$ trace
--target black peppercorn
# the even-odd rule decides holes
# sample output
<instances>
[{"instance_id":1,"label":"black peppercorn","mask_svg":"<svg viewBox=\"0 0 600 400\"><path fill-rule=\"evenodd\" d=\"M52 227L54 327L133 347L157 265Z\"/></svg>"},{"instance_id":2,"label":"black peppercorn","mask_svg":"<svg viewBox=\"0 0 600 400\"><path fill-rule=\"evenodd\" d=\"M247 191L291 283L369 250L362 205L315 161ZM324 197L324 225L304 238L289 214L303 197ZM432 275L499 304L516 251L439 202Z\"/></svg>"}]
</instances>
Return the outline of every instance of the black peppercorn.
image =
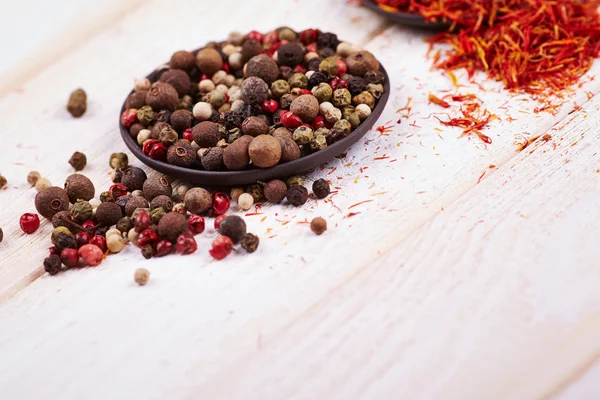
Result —
<instances>
[{"instance_id":1,"label":"black peppercorn","mask_svg":"<svg viewBox=\"0 0 600 400\"><path fill-rule=\"evenodd\" d=\"M343 129L333 127L328 133L326 139L328 145L329 145L345 137L345 133Z\"/></svg>"},{"instance_id":2,"label":"black peppercorn","mask_svg":"<svg viewBox=\"0 0 600 400\"><path fill-rule=\"evenodd\" d=\"M75 237L73 235L62 232L57 235L56 240L54 244L59 253L63 250L67 248L70 248L77 249L77 241Z\"/></svg>"},{"instance_id":3,"label":"black peppercorn","mask_svg":"<svg viewBox=\"0 0 600 400\"><path fill-rule=\"evenodd\" d=\"M255 252L259 244L259 238L255 235L251 233L246 233L243 237L240 242L241 243L241 247L245 249L248 253L251 253Z\"/></svg>"},{"instance_id":4,"label":"black peppercorn","mask_svg":"<svg viewBox=\"0 0 600 400\"><path fill-rule=\"evenodd\" d=\"M263 186L259 184L254 184L246 186L245 191L245 192L250 194L253 198L254 199L254 203L258 203L262 201L264 198L264 193Z\"/></svg>"},{"instance_id":5,"label":"black peppercorn","mask_svg":"<svg viewBox=\"0 0 600 400\"><path fill-rule=\"evenodd\" d=\"M144 197L140 196L132 196L127 202L125 206L125 212L128 217L130 217L137 208L149 208L149 204L148 202Z\"/></svg>"},{"instance_id":6,"label":"black peppercorn","mask_svg":"<svg viewBox=\"0 0 600 400\"><path fill-rule=\"evenodd\" d=\"M149 201L152 201L156 197L160 195L165 195L169 196L172 195L172 189L171 185L168 180L164 177L158 176L148 178L144 183L143 186L144 197Z\"/></svg>"},{"instance_id":7,"label":"black peppercorn","mask_svg":"<svg viewBox=\"0 0 600 400\"><path fill-rule=\"evenodd\" d=\"M87 158L84 153L78 152L74 152L69 161L69 163L75 170L76 171L80 171L84 169L87 163Z\"/></svg>"},{"instance_id":8,"label":"black peppercorn","mask_svg":"<svg viewBox=\"0 0 600 400\"><path fill-rule=\"evenodd\" d=\"M150 203L150 210L153 210L157 208L163 208L163 210L167 211L167 212L172 210L173 206L173 202L171 198L167 195L159 195L154 198Z\"/></svg>"},{"instance_id":9,"label":"black peppercorn","mask_svg":"<svg viewBox=\"0 0 600 400\"><path fill-rule=\"evenodd\" d=\"M244 220L238 216L234 215L226 218L222 221L219 227L219 231L221 235L226 236L230 238L234 244L238 243L246 233L246 224Z\"/></svg>"},{"instance_id":10,"label":"black peppercorn","mask_svg":"<svg viewBox=\"0 0 600 400\"><path fill-rule=\"evenodd\" d=\"M167 149L167 163L178 166L187 168L191 167L194 163L196 159L196 152L190 143L186 140L179 140Z\"/></svg>"},{"instance_id":11,"label":"black peppercorn","mask_svg":"<svg viewBox=\"0 0 600 400\"><path fill-rule=\"evenodd\" d=\"M158 123L159 122L163 122L169 124L170 124L171 120L172 112L168 110L164 109L162 111L161 109L155 117Z\"/></svg>"},{"instance_id":12,"label":"black peppercorn","mask_svg":"<svg viewBox=\"0 0 600 400\"><path fill-rule=\"evenodd\" d=\"M121 233L127 233L135 226L129 217L123 217L117 222L116 227Z\"/></svg>"},{"instance_id":13,"label":"black peppercorn","mask_svg":"<svg viewBox=\"0 0 600 400\"><path fill-rule=\"evenodd\" d=\"M115 169L111 175L111 180L112 178L113 183L121 183L121 180L123 176L123 174L122 170L118 169Z\"/></svg>"},{"instance_id":14,"label":"black peppercorn","mask_svg":"<svg viewBox=\"0 0 600 400\"><path fill-rule=\"evenodd\" d=\"M0 244L3 240L3 231L0 227Z\"/></svg>"},{"instance_id":15,"label":"black peppercorn","mask_svg":"<svg viewBox=\"0 0 600 400\"><path fill-rule=\"evenodd\" d=\"M317 71L312 74L308 80L308 89L312 89L313 87L317 86L321 83L328 83L328 77L325 73Z\"/></svg>"},{"instance_id":16,"label":"black peppercorn","mask_svg":"<svg viewBox=\"0 0 600 400\"><path fill-rule=\"evenodd\" d=\"M244 112L240 110L230 111L224 114L223 118L225 126L228 130L233 130L231 129L239 128L245 119Z\"/></svg>"},{"instance_id":17,"label":"black peppercorn","mask_svg":"<svg viewBox=\"0 0 600 400\"><path fill-rule=\"evenodd\" d=\"M176 241L178 236L182 233L188 231L188 227L187 220L182 214L175 212L169 212L161 218L158 224L158 234L160 238L166 239L172 242Z\"/></svg>"},{"instance_id":18,"label":"black peppercorn","mask_svg":"<svg viewBox=\"0 0 600 400\"><path fill-rule=\"evenodd\" d=\"M49 273L51 275L55 275L59 273L61 271L62 267L62 263L60 257L57 255L52 255L44 259L43 263L45 271Z\"/></svg>"},{"instance_id":19,"label":"black peppercorn","mask_svg":"<svg viewBox=\"0 0 600 400\"><path fill-rule=\"evenodd\" d=\"M308 63L308 70L315 71L319 72L319 67L324 58L320 57L313 57Z\"/></svg>"},{"instance_id":20,"label":"black peppercorn","mask_svg":"<svg viewBox=\"0 0 600 400\"><path fill-rule=\"evenodd\" d=\"M325 48L329 48L333 50L336 50L339 43L340 42L336 34L328 32L324 32L319 35L316 42L317 44L317 48L320 49Z\"/></svg>"},{"instance_id":21,"label":"black peppercorn","mask_svg":"<svg viewBox=\"0 0 600 400\"><path fill-rule=\"evenodd\" d=\"M130 166L122 171L121 183L131 192L142 189L143 185L147 178L146 174L141 168Z\"/></svg>"},{"instance_id":22,"label":"black peppercorn","mask_svg":"<svg viewBox=\"0 0 600 400\"><path fill-rule=\"evenodd\" d=\"M109 226L101 225L95 229L95 234L101 236L105 237L107 232L110 228Z\"/></svg>"},{"instance_id":23,"label":"black peppercorn","mask_svg":"<svg viewBox=\"0 0 600 400\"><path fill-rule=\"evenodd\" d=\"M348 89L351 93L353 95L359 94L365 90L367 84L366 80L361 77L355 76L353 76L347 80L348 85Z\"/></svg>"},{"instance_id":24,"label":"black peppercorn","mask_svg":"<svg viewBox=\"0 0 600 400\"><path fill-rule=\"evenodd\" d=\"M318 51L318 55L324 59L329 58L335 55L335 51L332 49L328 47L326 47L319 50Z\"/></svg>"},{"instance_id":25,"label":"black peppercorn","mask_svg":"<svg viewBox=\"0 0 600 400\"><path fill-rule=\"evenodd\" d=\"M98 222L104 225L109 226L115 225L123 216L123 211L120 206L116 203L108 202L104 202L99 205L96 210L96 218Z\"/></svg>"},{"instance_id":26,"label":"black peppercorn","mask_svg":"<svg viewBox=\"0 0 600 400\"><path fill-rule=\"evenodd\" d=\"M78 200L82 200L89 201L94 197L95 193L95 188L93 184L90 179L83 175L79 174L73 174L68 176L64 184L64 188L67 193L70 202L74 203Z\"/></svg>"},{"instance_id":27,"label":"black peppercorn","mask_svg":"<svg viewBox=\"0 0 600 400\"><path fill-rule=\"evenodd\" d=\"M137 139L139 132L143 129L147 129L140 123L135 123L130 126L129 131L132 138Z\"/></svg>"},{"instance_id":28,"label":"black peppercorn","mask_svg":"<svg viewBox=\"0 0 600 400\"><path fill-rule=\"evenodd\" d=\"M294 67L299 64L302 64L304 56L304 51L302 47L299 43L295 42L289 42L280 46L277 51L277 60L280 65L284 65Z\"/></svg>"},{"instance_id":29,"label":"black peppercorn","mask_svg":"<svg viewBox=\"0 0 600 400\"><path fill-rule=\"evenodd\" d=\"M152 245L150 244L146 244L141 248L141 252L143 256L145 259L149 259L153 257L155 255L155 251Z\"/></svg>"},{"instance_id":30,"label":"black peppercorn","mask_svg":"<svg viewBox=\"0 0 600 400\"><path fill-rule=\"evenodd\" d=\"M384 74L380 71L376 70L370 70L372 71L367 71L364 76L364 78L367 84L369 83L376 84L382 84L385 78Z\"/></svg>"},{"instance_id":31,"label":"black peppercorn","mask_svg":"<svg viewBox=\"0 0 600 400\"><path fill-rule=\"evenodd\" d=\"M318 199L322 199L328 196L330 192L330 187L328 181L322 178L313 182L312 189L313 192Z\"/></svg>"},{"instance_id":32,"label":"black peppercorn","mask_svg":"<svg viewBox=\"0 0 600 400\"><path fill-rule=\"evenodd\" d=\"M36 211L46 218L51 219L57 212L69 210L69 198L66 191L59 187L49 187L37 193L35 200Z\"/></svg>"},{"instance_id":33,"label":"black peppercorn","mask_svg":"<svg viewBox=\"0 0 600 400\"><path fill-rule=\"evenodd\" d=\"M308 199L308 190L303 186L298 185L294 185L287 190L286 195L287 201L291 204L295 206L300 206L305 204Z\"/></svg>"},{"instance_id":34,"label":"black peppercorn","mask_svg":"<svg viewBox=\"0 0 600 400\"><path fill-rule=\"evenodd\" d=\"M129 195L124 195L119 197L114 203L120 207L122 211L122 213L125 213L125 207L127 203L132 196L133 195L127 194Z\"/></svg>"},{"instance_id":35,"label":"black peppercorn","mask_svg":"<svg viewBox=\"0 0 600 400\"><path fill-rule=\"evenodd\" d=\"M159 81L168 83L172 85L176 90L179 96L187 95L190 91L191 82L189 75L184 71L180 69L170 69L162 73L159 79Z\"/></svg>"}]
</instances>

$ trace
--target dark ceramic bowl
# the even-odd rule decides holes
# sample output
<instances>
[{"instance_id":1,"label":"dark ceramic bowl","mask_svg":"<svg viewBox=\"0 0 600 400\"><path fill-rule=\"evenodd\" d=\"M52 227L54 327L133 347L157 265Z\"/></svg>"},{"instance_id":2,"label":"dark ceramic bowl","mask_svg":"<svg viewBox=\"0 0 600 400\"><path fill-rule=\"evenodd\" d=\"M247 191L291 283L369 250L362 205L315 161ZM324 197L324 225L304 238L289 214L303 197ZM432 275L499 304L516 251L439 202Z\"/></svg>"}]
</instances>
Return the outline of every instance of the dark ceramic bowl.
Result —
<instances>
[{"instance_id":1,"label":"dark ceramic bowl","mask_svg":"<svg viewBox=\"0 0 600 400\"><path fill-rule=\"evenodd\" d=\"M209 171L175 166L163 161L155 160L144 154L137 142L130 134L127 128L122 125L119 117L119 126L122 138L129 149L142 163L160 172L188 183L204 185L230 186L250 184L260 181L266 181L277 178L285 178L311 170L343 153L366 134L373 126L385 108L390 92L390 86L389 77L384 67L380 65L380 71L385 75L384 88L384 93L378 101L370 116L366 119L353 131L346 137L321 150L296 160L280 164L270 168L252 168L240 171ZM158 80L160 71L155 71L146 77L152 82ZM125 101L121 109L121 114L125 109Z\"/></svg>"},{"instance_id":2,"label":"dark ceramic bowl","mask_svg":"<svg viewBox=\"0 0 600 400\"><path fill-rule=\"evenodd\" d=\"M424 17L420 15L402 12L393 12L387 11L379 7L376 3L371 0L365 0L363 4L367 8L383 16L400 25L408 26L414 28L434 30L444 30L449 28L450 24L439 22L432 22L426 21Z\"/></svg>"}]
</instances>

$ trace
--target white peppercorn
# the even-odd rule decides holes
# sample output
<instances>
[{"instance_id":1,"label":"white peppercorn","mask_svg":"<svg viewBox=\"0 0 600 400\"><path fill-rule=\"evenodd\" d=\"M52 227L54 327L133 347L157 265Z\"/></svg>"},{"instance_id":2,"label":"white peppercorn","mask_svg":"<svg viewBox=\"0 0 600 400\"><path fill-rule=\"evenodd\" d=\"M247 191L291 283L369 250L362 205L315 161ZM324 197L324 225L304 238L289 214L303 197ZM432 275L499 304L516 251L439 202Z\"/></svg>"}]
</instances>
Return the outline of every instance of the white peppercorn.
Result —
<instances>
[{"instance_id":1,"label":"white peppercorn","mask_svg":"<svg viewBox=\"0 0 600 400\"><path fill-rule=\"evenodd\" d=\"M234 69L240 69L243 65L243 57L241 53L237 52L236 52L229 55L228 60L230 66Z\"/></svg>"},{"instance_id":2,"label":"white peppercorn","mask_svg":"<svg viewBox=\"0 0 600 400\"><path fill-rule=\"evenodd\" d=\"M147 129L144 129L140 130L137 136L137 140L138 144L143 145L143 143L147 140L149 140L151 136L151 131Z\"/></svg>"},{"instance_id":3,"label":"white peppercorn","mask_svg":"<svg viewBox=\"0 0 600 400\"><path fill-rule=\"evenodd\" d=\"M334 123L340 120L342 116L341 110L337 108L332 108L325 113L324 118L330 123Z\"/></svg>"},{"instance_id":4,"label":"white peppercorn","mask_svg":"<svg viewBox=\"0 0 600 400\"><path fill-rule=\"evenodd\" d=\"M366 104L360 104L356 106L355 111L361 121L367 118L371 113L371 108Z\"/></svg>"},{"instance_id":5,"label":"white peppercorn","mask_svg":"<svg viewBox=\"0 0 600 400\"><path fill-rule=\"evenodd\" d=\"M141 78L139 79L135 79L134 82L134 88L136 91L140 91L149 90L151 87L151 83L149 79L147 78Z\"/></svg>"},{"instance_id":6,"label":"white peppercorn","mask_svg":"<svg viewBox=\"0 0 600 400\"><path fill-rule=\"evenodd\" d=\"M220 70L213 75L212 80L216 86L223 83L226 75L227 75L227 72L223 70Z\"/></svg>"},{"instance_id":7,"label":"white peppercorn","mask_svg":"<svg viewBox=\"0 0 600 400\"><path fill-rule=\"evenodd\" d=\"M319 106L319 113L324 116L326 112L335 108L331 102L325 101L326 102L322 102Z\"/></svg>"},{"instance_id":8,"label":"white peppercorn","mask_svg":"<svg viewBox=\"0 0 600 400\"><path fill-rule=\"evenodd\" d=\"M231 111L235 111L239 110L244 106L244 102L241 100L236 100L232 103L231 110Z\"/></svg>"},{"instance_id":9,"label":"white peppercorn","mask_svg":"<svg viewBox=\"0 0 600 400\"><path fill-rule=\"evenodd\" d=\"M137 241L139 234L135 229L136 228L131 228L133 229L130 229L127 235L128 241L135 245L137 244Z\"/></svg>"},{"instance_id":10,"label":"white peppercorn","mask_svg":"<svg viewBox=\"0 0 600 400\"><path fill-rule=\"evenodd\" d=\"M203 79L205 80L200 81L198 85L198 90L199 88L200 93L205 94L211 92L213 89L214 91L216 87L215 83L212 80L208 79Z\"/></svg>"},{"instance_id":11,"label":"white peppercorn","mask_svg":"<svg viewBox=\"0 0 600 400\"><path fill-rule=\"evenodd\" d=\"M193 114L196 119L200 121L205 121L209 119L212 114L212 108L210 104L206 102L199 102L194 106L193 110Z\"/></svg>"},{"instance_id":12,"label":"white peppercorn","mask_svg":"<svg viewBox=\"0 0 600 400\"><path fill-rule=\"evenodd\" d=\"M227 56L229 56L238 50L236 45L231 44L226 44L226 45L222 47L221 51Z\"/></svg>"},{"instance_id":13,"label":"white peppercorn","mask_svg":"<svg viewBox=\"0 0 600 400\"><path fill-rule=\"evenodd\" d=\"M36 182L35 187L36 191L39 192L52 186L51 182L46 178L41 178Z\"/></svg>"},{"instance_id":14,"label":"white peppercorn","mask_svg":"<svg viewBox=\"0 0 600 400\"><path fill-rule=\"evenodd\" d=\"M228 88L232 86L234 83L236 79L234 75L229 74L227 75L226 75L223 81L223 84L227 86Z\"/></svg>"},{"instance_id":15,"label":"white peppercorn","mask_svg":"<svg viewBox=\"0 0 600 400\"><path fill-rule=\"evenodd\" d=\"M238 205L242 210L246 211L250 209L254 203L254 199L252 195L248 193L243 193L241 194L240 194L237 200Z\"/></svg>"},{"instance_id":16,"label":"white peppercorn","mask_svg":"<svg viewBox=\"0 0 600 400\"><path fill-rule=\"evenodd\" d=\"M215 90L224 94L228 92L229 89L228 86L222 83L217 85Z\"/></svg>"}]
</instances>

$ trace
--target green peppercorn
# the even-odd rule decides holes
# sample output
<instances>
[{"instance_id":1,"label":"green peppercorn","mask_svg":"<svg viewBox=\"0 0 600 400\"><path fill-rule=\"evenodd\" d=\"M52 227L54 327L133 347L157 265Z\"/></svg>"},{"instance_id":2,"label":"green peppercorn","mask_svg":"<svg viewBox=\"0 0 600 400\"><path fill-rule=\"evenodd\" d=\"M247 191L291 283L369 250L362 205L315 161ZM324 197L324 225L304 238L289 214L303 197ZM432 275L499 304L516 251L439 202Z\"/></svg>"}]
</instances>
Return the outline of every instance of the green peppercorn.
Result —
<instances>
[{"instance_id":1,"label":"green peppercorn","mask_svg":"<svg viewBox=\"0 0 600 400\"><path fill-rule=\"evenodd\" d=\"M87 163L87 158L84 153L78 152L74 152L69 161L69 163L75 170L76 171L80 171L84 169Z\"/></svg>"},{"instance_id":2,"label":"green peppercorn","mask_svg":"<svg viewBox=\"0 0 600 400\"><path fill-rule=\"evenodd\" d=\"M344 136L347 136L351 131L352 127L349 121L345 120L346 119L341 119L334 124L334 128L338 128L342 130L344 132Z\"/></svg>"},{"instance_id":3,"label":"green peppercorn","mask_svg":"<svg viewBox=\"0 0 600 400\"><path fill-rule=\"evenodd\" d=\"M333 91L331 87L328 83L321 83L317 86L313 87L312 91L314 96L316 97L320 104L321 103L330 101L333 93Z\"/></svg>"},{"instance_id":4,"label":"green peppercorn","mask_svg":"<svg viewBox=\"0 0 600 400\"><path fill-rule=\"evenodd\" d=\"M213 108L217 109L223 105L224 103L224 93L220 91L216 90L213 90L206 95L206 102L210 104Z\"/></svg>"},{"instance_id":5,"label":"green peppercorn","mask_svg":"<svg viewBox=\"0 0 600 400\"><path fill-rule=\"evenodd\" d=\"M284 79L280 79L275 81L271 84L271 91L273 96L278 99L282 97L284 95L290 92L290 86L287 81L283 80Z\"/></svg>"},{"instance_id":6,"label":"green peppercorn","mask_svg":"<svg viewBox=\"0 0 600 400\"><path fill-rule=\"evenodd\" d=\"M159 141L167 146L170 146L174 144L178 139L179 138L177 133L174 129L169 126L166 126L160 131L159 136Z\"/></svg>"},{"instance_id":7,"label":"green peppercorn","mask_svg":"<svg viewBox=\"0 0 600 400\"><path fill-rule=\"evenodd\" d=\"M80 223L84 222L92 217L93 209L89 202L82 200L77 200L73 206L70 211L70 216L73 221Z\"/></svg>"},{"instance_id":8,"label":"green peppercorn","mask_svg":"<svg viewBox=\"0 0 600 400\"><path fill-rule=\"evenodd\" d=\"M314 139L310 142L310 148L314 151L322 150L323 149L327 147L327 133L323 134L321 134L315 135ZM325 129L326 133L329 130ZM324 128L320 128L319 130L320 130Z\"/></svg>"},{"instance_id":9,"label":"green peppercorn","mask_svg":"<svg viewBox=\"0 0 600 400\"><path fill-rule=\"evenodd\" d=\"M264 196L263 190L263 186L259 184L254 184L246 186L245 192L250 194L253 198L254 199L254 203L257 203L263 200Z\"/></svg>"},{"instance_id":10,"label":"green peppercorn","mask_svg":"<svg viewBox=\"0 0 600 400\"><path fill-rule=\"evenodd\" d=\"M330 57L325 59L319 64L319 71L329 75L333 76L337 75L338 71L338 65L336 60Z\"/></svg>"},{"instance_id":11,"label":"green peppercorn","mask_svg":"<svg viewBox=\"0 0 600 400\"><path fill-rule=\"evenodd\" d=\"M161 206L150 211L150 218L152 223L158 225L158 224L161 219L166 213Z\"/></svg>"},{"instance_id":12,"label":"green peppercorn","mask_svg":"<svg viewBox=\"0 0 600 400\"><path fill-rule=\"evenodd\" d=\"M102 203L107 202L114 202L114 200L111 193L108 191L104 191L106 192L102 192L100 196L100 200Z\"/></svg>"},{"instance_id":13,"label":"green peppercorn","mask_svg":"<svg viewBox=\"0 0 600 400\"><path fill-rule=\"evenodd\" d=\"M244 248L248 253L252 253L255 252L259 244L259 238L255 235L251 233L246 233L242 238L240 242L242 248Z\"/></svg>"},{"instance_id":14,"label":"green peppercorn","mask_svg":"<svg viewBox=\"0 0 600 400\"><path fill-rule=\"evenodd\" d=\"M364 91L359 94L353 97L352 99L352 103L356 106L360 105L361 104L366 104L371 109L373 109L375 104L375 99L372 94L367 91Z\"/></svg>"},{"instance_id":15,"label":"green peppercorn","mask_svg":"<svg viewBox=\"0 0 600 400\"><path fill-rule=\"evenodd\" d=\"M109 166L114 169L124 169L128 167L128 158L127 154L121 152L119 153L112 153L109 160Z\"/></svg>"},{"instance_id":16,"label":"green peppercorn","mask_svg":"<svg viewBox=\"0 0 600 400\"><path fill-rule=\"evenodd\" d=\"M153 121L154 121L155 117L152 107L146 105L137 110L137 117L139 121L142 125L147 126Z\"/></svg>"},{"instance_id":17,"label":"green peppercorn","mask_svg":"<svg viewBox=\"0 0 600 400\"><path fill-rule=\"evenodd\" d=\"M227 136L227 138L226 140L229 145L239 139L242 135L242 134L239 128L235 128L231 130L230 130Z\"/></svg>"},{"instance_id":18,"label":"green peppercorn","mask_svg":"<svg viewBox=\"0 0 600 400\"><path fill-rule=\"evenodd\" d=\"M288 80L288 82L291 88L297 88L306 89L308 85L308 79L305 74L301 73L294 73Z\"/></svg>"},{"instance_id":19,"label":"green peppercorn","mask_svg":"<svg viewBox=\"0 0 600 400\"><path fill-rule=\"evenodd\" d=\"M289 109L292 103L298 96L290 93L283 95L280 100L280 107L283 109Z\"/></svg>"},{"instance_id":20,"label":"green peppercorn","mask_svg":"<svg viewBox=\"0 0 600 400\"><path fill-rule=\"evenodd\" d=\"M286 27L279 29L278 34L279 40L285 40L289 42L292 42L296 40L296 33L291 29L287 27Z\"/></svg>"},{"instance_id":21,"label":"green peppercorn","mask_svg":"<svg viewBox=\"0 0 600 400\"><path fill-rule=\"evenodd\" d=\"M301 145L310 143L314 138L314 133L312 129L306 126L300 126L294 131L293 135L293 139L297 144Z\"/></svg>"},{"instance_id":22,"label":"green peppercorn","mask_svg":"<svg viewBox=\"0 0 600 400\"><path fill-rule=\"evenodd\" d=\"M58 236L61 233L69 234L70 235L72 234L70 230L67 227L63 226L59 226L55 228L54 228L52 232L51 233L51 240L52 244L55 244Z\"/></svg>"},{"instance_id":23,"label":"green peppercorn","mask_svg":"<svg viewBox=\"0 0 600 400\"><path fill-rule=\"evenodd\" d=\"M336 89L333 93L332 99L332 103L337 107L343 107L351 104L351 96L350 92L346 89Z\"/></svg>"},{"instance_id":24,"label":"green peppercorn","mask_svg":"<svg viewBox=\"0 0 600 400\"><path fill-rule=\"evenodd\" d=\"M286 185L287 183L288 188L295 185L300 185L301 187L304 183L304 180L299 176L292 176L286 180Z\"/></svg>"},{"instance_id":25,"label":"green peppercorn","mask_svg":"<svg viewBox=\"0 0 600 400\"><path fill-rule=\"evenodd\" d=\"M341 109L342 113L342 117L343 119L347 119L347 116L355 112L355 107L351 105L346 105L348 106L345 106Z\"/></svg>"},{"instance_id":26,"label":"green peppercorn","mask_svg":"<svg viewBox=\"0 0 600 400\"><path fill-rule=\"evenodd\" d=\"M383 85L379 84L369 83L366 88L366 91L370 93L375 99L379 99L382 95L384 91Z\"/></svg>"}]
</instances>

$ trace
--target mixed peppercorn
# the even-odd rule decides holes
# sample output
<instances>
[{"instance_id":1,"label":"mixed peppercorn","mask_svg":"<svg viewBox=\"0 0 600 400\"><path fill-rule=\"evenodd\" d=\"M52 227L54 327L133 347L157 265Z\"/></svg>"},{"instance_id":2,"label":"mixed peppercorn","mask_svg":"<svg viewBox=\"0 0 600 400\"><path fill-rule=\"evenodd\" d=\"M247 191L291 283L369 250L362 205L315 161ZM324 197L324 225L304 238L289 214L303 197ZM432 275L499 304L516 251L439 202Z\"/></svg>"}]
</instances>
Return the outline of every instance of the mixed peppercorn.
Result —
<instances>
[{"instance_id":1,"label":"mixed peppercorn","mask_svg":"<svg viewBox=\"0 0 600 400\"><path fill-rule=\"evenodd\" d=\"M265 34L253 31L245 35L233 32L225 42L212 42L196 52L178 51L172 55L168 68L161 71L155 83L145 78L136 80L134 90L127 98L121 121L148 157L182 167L212 171L229 170L242 170L253 167L267 168L302 157L322 149L347 136L367 118L383 93L383 75L379 70L379 63L371 53L339 40L335 34L308 29L298 33L288 28L281 28Z\"/></svg>"}]
</instances>

